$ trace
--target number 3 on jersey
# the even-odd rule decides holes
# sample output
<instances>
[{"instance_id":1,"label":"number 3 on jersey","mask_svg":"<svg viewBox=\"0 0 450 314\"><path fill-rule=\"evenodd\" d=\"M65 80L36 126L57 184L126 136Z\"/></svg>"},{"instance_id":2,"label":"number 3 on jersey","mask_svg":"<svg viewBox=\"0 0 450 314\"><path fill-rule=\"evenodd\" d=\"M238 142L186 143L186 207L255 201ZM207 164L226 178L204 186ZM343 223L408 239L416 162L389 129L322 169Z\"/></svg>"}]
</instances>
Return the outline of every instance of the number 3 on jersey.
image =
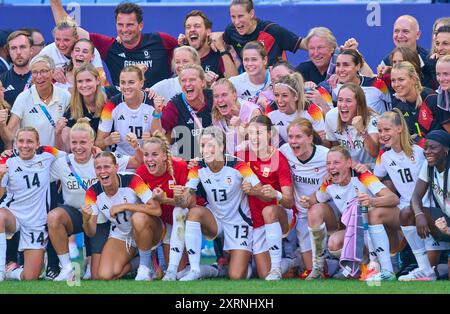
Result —
<instances>
[{"instance_id":1,"label":"number 3 on jersey","mask_svg":"<svg viewBox=\"0 0 450 314\"><path fill-rule=\"evenodd\" d=\"M227 200L227 196L226 191L225 189L212 189L212 191L214 195L214 200L215 202L219 202L226 201Z\"/></svg>"},{"instance_id":2,"label":"number 3 on jersey","mask_svg":"<svg viewBox=\"0 0 450 314\"><path fill-rule=\"evenodd\" d=\"M241 238L242 239L247 239L248 237L249 230L249 226L248 225L244 225L238 226L240 225L234 225L235 233L235 238L237 239Z\"/></svg>"}]
</instances>

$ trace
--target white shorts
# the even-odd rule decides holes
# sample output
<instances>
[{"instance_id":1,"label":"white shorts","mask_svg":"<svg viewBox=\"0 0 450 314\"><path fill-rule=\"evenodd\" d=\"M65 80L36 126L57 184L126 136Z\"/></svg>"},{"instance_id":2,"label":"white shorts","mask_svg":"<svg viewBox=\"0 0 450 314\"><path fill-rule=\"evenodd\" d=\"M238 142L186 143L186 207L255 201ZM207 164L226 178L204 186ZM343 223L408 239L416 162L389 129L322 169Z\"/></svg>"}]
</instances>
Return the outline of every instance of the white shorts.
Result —
<instances>
[{"instance_id":1,"label":"white shorts","mask_svg":"<svg viewBox=\"0 0 450 314\"><path fill-rule=\"evenodd\" d=\"M47 245L48 239L48 231L46 225L40 226L25 226L15 217L16 229L14 233L9 233L6 235L8 239L12 237L16 232L20 231L20 235L19 246L18 250L21 251L32 249L35 250L41 249L45 250Z\"/></svg>"},{"instance_id":2,"label":"white shorts","mask_svg":"<svg viewBox=\"0 0 450 314\"><path fill-rule=\"evenodd\" d=\"M426 251L440 251L449 250L450 248L450 243L448 242L441 241L435 240L431 235L425 239L425 245Z\"/></svg>"},{"instance_id":3,"label":"white shorts","mask_svg":"<svg viewBox=\"0 0 450 314\"><path fill-rule=\"evenodd\" d=\"M266 241L265 229L264 225L260 227L256 228L253 231L253 248L252 246L253 254L256 255L265 252L269 250L269 248ZM293 214L293 210L291 209L283 209L285 210L288 217L289 228L287 232L283 234L283 238L287 237L287 236L291 231L291 230L295 229L297 222L297 217Z\"/></svg>"},{"instance_id":4,"label":"white shorts","mask_svg":"<svg viewBox=\"0 0 450 314\"><path fill-rule=\"evenodd\" d=\"M134 240L134 238L131 230L129 234L125 234L118 230L119 229L114 229L113 231L113 224L111 224L111 230L110 228L109 238L112 238L120 240L125 242L126 243L126 247L132 247L137 248L137 246Z\"/></svg>"},{"instance_id":5,"label":"white shorts","mask_svg":"<svg viewBox=\"0 0 450 314\"><path fill-rule=\"evenodd\" d=\"M216 222L218 229L217 233L211 240L222 234L224 235L224 245L223 250L227 251L230 250L244 250L252 252L253 236L253 227L247 222L238 214L234 220L233 218L233 223L223 222L218 219L212 210L206 207L212 214Z\"/></svg>"},{"instance_id":6,"label":"white shorts","mask_svg":"<svg viewBox=\"0 0 450 314\"><path fill-rule=\"evenodd\" d=\"M302 253L307 252L312 250L311 240L310 239L308 226L308 222L306 217L298 217L296 228L296 232L300 251Z\"/></svg>"}]
</instances>

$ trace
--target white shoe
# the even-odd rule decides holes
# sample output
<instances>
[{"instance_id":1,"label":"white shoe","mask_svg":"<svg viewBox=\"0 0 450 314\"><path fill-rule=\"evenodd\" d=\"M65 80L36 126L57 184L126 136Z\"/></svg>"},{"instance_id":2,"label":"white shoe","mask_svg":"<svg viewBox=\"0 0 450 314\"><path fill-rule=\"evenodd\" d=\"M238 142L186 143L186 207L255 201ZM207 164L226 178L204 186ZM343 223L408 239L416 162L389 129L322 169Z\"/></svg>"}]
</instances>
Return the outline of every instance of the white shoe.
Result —
<instances>
[{"instance_id":1,"label":"white shoe","mask_svg":"<svg viewBox=\"0 0 450 314\"><path fill-rule=\"evenodd\" d=\"M265 278L265 280L270 281L276 281L281 280L282 276L281 271L280 269L274 268L269 273Z\"/></svg>"},{"instance_id":2,"label":"white shoe","mask_svg":"<svg viewBox=\"0 0 450 314\"><path fill-rule=\"evenodd\" d=\"M163 278L162 277L162 281L176 281L177 273L175 272L170 271L166 271L166 272Z\"/></svg>"},{"instance_id":3,"label":"white shoe","mask_svg":"<svg viewBox=\"0 0 450 314\"><path fill-rule=\"evenodd\" d=\"M87 264L86 267L84 274L82 278L84 280L90 280L92 275L91 274L91 265L89 264Z\"/></svg>"},{"instance_id":4,"label":"white shoe","mask_svg":"<svg viewBox=\"0 0 450 314\"><path fill-rule=\"evenodd\" d=\"M59 275L54 278L53 281L74 281L75 274L74 269L71 264L69 264L67 265L61 269Z\"/></svg>"},{"instance_id":5,"label":"white shoe","mask_svg":"<svg viewBox=\"0 0 450 314\"><path fill-rule=\"evenodd\" d=\"M69 243L69 251L70 259L75 259L79 257L79 252L78 248L76 244L73 244Z\"/></svg>"},{"instance_id":6,"label":"white shoe","mask_svg":"<svg viewBox=\"0 0 450 314\"><path fill-rule=\"evenodd\" d=\"M432 269L430 273L426 273L423 269L417 268L410 272L406 275L400 276L397 281L434 281L436 280L436 276L433 270Z\"/></svg>"},{"instance_id":7,"label":"white shoe","mask_svg":"<svg viewBox=\"0 0 450 314\"><path fill-rule=\"evenodd\" d=\"M376 273L375 272L372 276L368 276L365 280L367 282L373 282L390 281L394 281L397 279L394 273L387 270L382 269L380 272Z\"/></svg>"},{"instance_id":8,"label":"white shoe","mask_svg":"<svg viewBox=\"0 0 450 314\"><path fill-rule=\"evenodd\" d=\"M4 271L0 271L0 282L4 281L6 278L6 273Z\"/></svg>"},{"instance_id":9,"label":"white shoe","mask_svg":"<svg viewBox=\"0 0 450 314\"><path fill-rule=\"evenodd\" d=\"M200 278L200 273L196 271L191 269L186 275L179 279L181 280L178 281L190 281L199 280Z\"/></svg>"},{"instance_id":10,"label":"white shoe","mask_svg":"<svg viewBox=\"0 0 450 314\"><path fill-rule=\"evenodd\" d=\"M139 269L138 267L136 278L135 276L135 281L151 281L152 279L151 272L149 268L147 266L143 265L139 265Z\"/></svg>"}]
</instances>

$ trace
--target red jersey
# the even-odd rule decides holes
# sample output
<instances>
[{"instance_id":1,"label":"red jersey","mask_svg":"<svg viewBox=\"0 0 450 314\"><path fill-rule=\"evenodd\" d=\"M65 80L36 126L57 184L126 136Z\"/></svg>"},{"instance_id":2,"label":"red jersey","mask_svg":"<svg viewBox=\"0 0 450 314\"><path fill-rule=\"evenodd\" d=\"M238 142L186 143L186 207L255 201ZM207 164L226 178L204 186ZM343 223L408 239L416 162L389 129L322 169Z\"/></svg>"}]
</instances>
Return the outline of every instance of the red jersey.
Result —
<instances>
[{"instance_id":1,"label":"red jersey","mask_svg":"<svg viewBox=\"0 0 450 314\"><path fill-rule=\"evenodd\" d=\"M274 189L281 192L281 187L288 186L292 186L292 179L289 165L287 160L283 154L276 148L270 158L266 160L262 160L256 157L254 153L249 151L242 152L238 152L237 156L244 159L261 182L262 185L270 184ZM253 227L256 228L263 226L265 223L262 215L262 211L266 206L278 204L276 198L269 202L263 201L257 197L253 196L248 196L251 214L253 222Z\"/></svg>"},{"instance_id":2,"label":"red jersey","mask_svg":"<svg viewBox=\"0 0 450 314\"><path fill-rule=\"evenodd\" d=\"M145 164L143 164L136 169L136 172L150 188L152 190L158 187L162 189L166 194L166 198L173 198L173 185L180 185L184 186L187 181L187 177L188 173L187 164L184 160L177 158L172 158L172 162L175 182L167 170L162 176L155 176L149 173L147 168ZM174 206L164 204L162 207L162 212L161 219L166 223L171 224L173 223L173 219L172 215Z\"/></svg>"}]
</instances>

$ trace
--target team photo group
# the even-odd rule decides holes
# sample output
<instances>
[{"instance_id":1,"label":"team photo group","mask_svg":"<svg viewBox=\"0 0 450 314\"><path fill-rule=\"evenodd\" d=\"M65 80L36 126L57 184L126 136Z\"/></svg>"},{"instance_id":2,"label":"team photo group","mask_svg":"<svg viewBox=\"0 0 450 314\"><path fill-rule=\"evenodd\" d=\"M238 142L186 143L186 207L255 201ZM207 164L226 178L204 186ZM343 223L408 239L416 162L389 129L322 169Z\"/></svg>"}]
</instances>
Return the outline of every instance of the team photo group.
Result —
<instances>
[{"instance_id":1,"label":"team photo group","mask_svg":"<svg viewBox=\"0 0 450 314\"><path fill-rule=\"evenodd\" d=\"M253 0L232 0L224 12L231 22L220 32L212 31L213 23L202 10L187 11L183 21L173 21L185 29L176 39L162 30L143 33L145 17L139 4L124 1L114 8L116 38L82 28L65 10L60 0L49 0L54 21L53 42L47 44L39 29L27 28L0 31L0 287L5 280L36 280L71 281L79 274L71 258L73 247L78 254L74 235L82 235L84 268L81 275L84 280L113 280L123 278L139 281L191 281L209 278L280 280L293 277L298 280L421 281L449 280L450 221L449 176L450 121L450 15L436 19L432 29L421 29L419 16L400 15L391 27L393 41L381 43L391 53L379 56L377 68L371 68L358 48L358 40L349 31L346 42L338 43L332 29L318 25L302 35L270 21L259 19ZM299 64L288 63L286 52L306 51L309 59ZM206 240L214 244L214 257L205 262L201 253ZM422 33L432 32L432 41L427 48L417 45Z\"/></svg>"}]
</instances>

